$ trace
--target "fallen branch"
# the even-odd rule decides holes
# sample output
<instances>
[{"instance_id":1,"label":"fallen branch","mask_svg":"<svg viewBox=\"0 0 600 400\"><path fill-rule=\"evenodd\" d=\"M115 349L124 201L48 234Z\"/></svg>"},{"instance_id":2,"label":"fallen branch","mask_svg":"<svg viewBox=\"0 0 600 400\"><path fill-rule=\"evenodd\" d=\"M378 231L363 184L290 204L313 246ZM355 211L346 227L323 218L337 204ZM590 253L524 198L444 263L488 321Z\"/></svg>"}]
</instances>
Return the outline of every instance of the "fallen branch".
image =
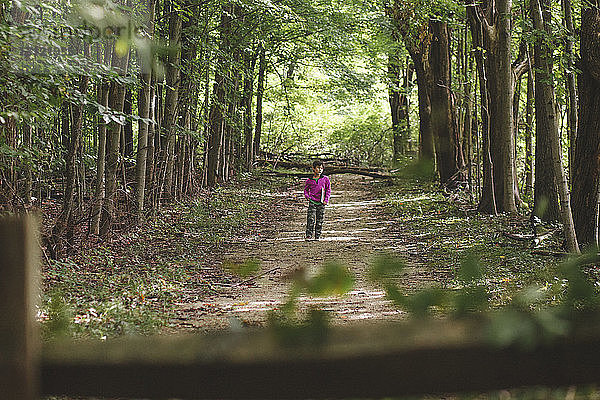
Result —
<instances>
[{"instance_id":1,"label":"fallen branch","mask_svg":"<svg viewBox=\"0 0 600 400\"><path fill-rule=\"evenodd\" d=\"M535 239L535 235L531 234L519 234L507 232L503 232L503 235L511 239L522 241L526 241Z\"/></svg>"},{"instance_id":2,"label":"fallen branch","mask_svg":"<svg viewBox=\"0 0 600 400\"><path fill-rule=\"evenodd\" d=\"M569 253L565 252L558 251L542 250L532 250L531 254L547 256L563 257L569 255Z\"/></svg>"},{"instance_id":3,"label":"fallen branch","mask_svg":"<svg viewBox=\"0 0 600 400\"><path fill-rule=\"evenodd\" d=\"M558 229L554 229L556 230L551 230L545 233L535 237L533 240L532 247L539 247L543 241L552 236L557 232L558 232Z\"/></svg>"},{"instance_id":4,"label":"fallen branch","mask_svg":"<svg viewBox=\"0 0 600 400\"><path fill-rule=\"evenodd\" d=\"M257 164L263 166L270 166L274 168L278 167L283 168L302 169L310 172L312 168L312 164L300 161L289 161L278 159L263 159L261 160L257 160ZM325 162L324 168L326 172L337 169L344 169L360 171L375 172L383 172L384 168L374 167L361 167L349 166L345 160L341 159L336 159L329 162Z\"/></svg>"},{"instance_id":5,"label":"fallen branch","mask_svg":"<svg viewBox=\"0 0 600 400\"><path fill-rule=\"evenodd\" d=\"M231 286L233 287L237 287L250 282L258 278L268 274L272 272L280 269L282 267L275 267L273 268L260 274L254 276L250 278L238 283L234 285Z\"/></svg>"},{"instance_id":6,"label":"fallen branch","mask_svg":"<svg viewBox=\"0 0 600 400\"><path fill-rule=\"evenodd\" d=\"M371 177L391 180L393 176L389 174L374 172L363 170L344 168L334 168L330 169L328 168L324 173L324 175L347 174L352 174ZM310 177L310 173L293 172L267 171L263 173L266 175L278 176L293 177L301 177L306 178Z\"/></svg>"}]
</instances>

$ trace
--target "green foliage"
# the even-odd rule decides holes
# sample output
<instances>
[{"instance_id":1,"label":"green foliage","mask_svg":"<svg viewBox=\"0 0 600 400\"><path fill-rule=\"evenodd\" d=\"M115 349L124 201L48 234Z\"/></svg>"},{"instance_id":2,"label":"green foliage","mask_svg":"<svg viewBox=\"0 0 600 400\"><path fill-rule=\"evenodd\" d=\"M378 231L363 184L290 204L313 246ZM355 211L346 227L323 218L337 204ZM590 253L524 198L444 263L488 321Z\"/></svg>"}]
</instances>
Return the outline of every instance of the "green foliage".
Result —
<instances>
[{"instance_id":1,"label":"green foliage","mask_svg":"<svg viewBox=\"0 0 600 400\"><path fill-rule=\"evenodd\" d=\"M388 255L381 255L376 258L369 269L368 277L372 282L382 285L386 293L386 297L399 307L404 309L417 318L427 317L432 310L452 309L456 315L464 315L471 312L487 309L488 305L488 296L484 286L479 285L478 282L481 277L479 262L473 258L468 258L463 261L457 275L458 279L462 285L458 290L445 290L438 288L426 288L412 294L405 294L394 282L394 278L398 279L398 275L404 268L404 263L398 258Z\"/></svg>"},{"instance_id":2,"label":"green foliage","mask_svg":"<svg viewBox=\"0 0 600 400\"><path fill-rule=\"evenodd\" d=\"M541 342L568 334L583 311L587 314L600 312L597 294L589 280L581 270L583 265L600 262L600 257L597 252L592 252L563 263L559 269L566 284L564 297L558 306L544 306L547 302L548 292L541 287L529 286L522 289L513 296L512 301L501 309L490 311L488 289L482 282L484 275L478 260L473 256L466 256L455 276L460 285L457 289L425 288L411 294L404 294L400 288L391 282L389 272L397 272L402 269L402 262L389 256L381 256L373 263L369 275L371 279L384 287L388 298L417 318L429 317L432 309L450 310L453 316L460 318L469 317L476 313L487 320L487 337L492 343L502 346L517 344L526 348L531 348Z\"/></svg>"},{"instance_id":3,"label":"green foliage","mask_svg":"<svg viewBox=\"0 0 600 400\"><path fill-rule=\"evenodd\" d=\"M308 315L304 317L297 306L297 298L304 293L317 297L334 296L341 296L348 292L354 286L354 277L346 266L337 261L327 261L315 276L308 276L307 270L298 270L292 275L293 283L285 304L278 310L269 312L269 324L279 342L285 345L319 344L324 343L327 337L328 325L328 317L325 311L317 309L309 310Z\"/></svg>"},{"instance_id":4,"label":"green foliage","mask_svg":"<svg viewBox=\"0 0 600 400\"><path fill-rule=\"evenodd\" d=\"M50 339L68 335L71 331L72 311L67 304L62 293L56 289L45 298L46 308L45 313L41 316L43 321L41 334L43 338Z\"/></svg>"}]
</instances>

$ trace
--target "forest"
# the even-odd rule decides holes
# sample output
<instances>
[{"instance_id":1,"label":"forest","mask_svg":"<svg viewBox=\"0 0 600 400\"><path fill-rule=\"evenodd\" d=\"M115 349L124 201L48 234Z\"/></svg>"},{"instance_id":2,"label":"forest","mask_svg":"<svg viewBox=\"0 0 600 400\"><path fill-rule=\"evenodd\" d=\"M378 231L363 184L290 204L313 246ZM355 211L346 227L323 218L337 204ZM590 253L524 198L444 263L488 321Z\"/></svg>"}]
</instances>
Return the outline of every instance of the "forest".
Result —
<instances>
[{"instance_id":1,"label":"forest","mask_svg":"<svg viewBox=\"0 0 600 400\"><path fill-rule=\"evenodd\" d=\"M534 314L548 306L566 305L578 311L597 310L600 184L600 5L594 1L510 0L84 0L74 1L2 0L0 7L0 214L37 216L42 270L41 304L38 311L43 337L109 338L130 334L207 332L269 326L279 329L320 325L322 315L307 309L327 310L331 324L350 324L364 320L399 320L409 315L457 315L513 307L495 334L498 342L531 341L535 331L561 336L564 312ZM326 208L323 240L305 241L306 203L301 191L314 159L322 159L332 183L332 201Z\"/></svg>"}]
</instances>

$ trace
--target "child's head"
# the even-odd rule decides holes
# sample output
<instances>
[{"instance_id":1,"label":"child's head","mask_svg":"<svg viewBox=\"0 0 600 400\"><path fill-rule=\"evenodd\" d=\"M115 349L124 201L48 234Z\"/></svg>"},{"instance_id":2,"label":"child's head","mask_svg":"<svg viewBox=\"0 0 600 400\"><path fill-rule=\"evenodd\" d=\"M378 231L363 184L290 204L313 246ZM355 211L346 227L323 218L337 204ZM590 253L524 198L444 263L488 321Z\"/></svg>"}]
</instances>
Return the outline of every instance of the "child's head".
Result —
<instances>
[{"instance_id":1,"label":"child's head","mask_svg":"<svg viewBox=\"0 0 600 400\"><path fill-rule=\"evenodd\" d=\"M316 175L320 175L323 171L323 162L320 160L314 160L312 164L313 171Z\"/></svg>"}]
</instances>

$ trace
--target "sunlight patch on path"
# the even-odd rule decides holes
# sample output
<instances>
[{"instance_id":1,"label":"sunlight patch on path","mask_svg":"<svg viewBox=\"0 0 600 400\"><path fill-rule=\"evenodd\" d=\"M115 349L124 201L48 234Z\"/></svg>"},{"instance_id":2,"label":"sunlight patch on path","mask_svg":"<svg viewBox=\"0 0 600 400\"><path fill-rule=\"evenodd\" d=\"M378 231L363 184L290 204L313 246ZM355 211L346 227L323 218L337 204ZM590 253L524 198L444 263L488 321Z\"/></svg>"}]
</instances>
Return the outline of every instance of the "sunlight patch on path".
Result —
<instances>
[{"instance_id":1,"label":"sunlight patch on path","mask_svg":"<svg viewBox=\"0 0 600 400\"><path fill-rule=\"evenodd\" d=\"M303 234L299 236L283 237L271 239L268 239L267 242L273 241L274 242L308 242L333 241L353 241L360 240L362 237L351 236L323 236L317 240L306 240ZM343 233L350 233L348 232L340 232ZM323 232L324 235L327 233Z\"/></svg>"},{"instance_id":2,"label":"sunlight patch on path","mask_svg":"<svg viewBox=\"0 0 600 400\"><path fill-rule=\"evenodd\" d=\"M381 200L368 200L364 201L360 201L341 203L333 203L329 204L329 207L334 208L367 208L374 205L382 203L381 202Z\"/></svg>"}]
</instances>

